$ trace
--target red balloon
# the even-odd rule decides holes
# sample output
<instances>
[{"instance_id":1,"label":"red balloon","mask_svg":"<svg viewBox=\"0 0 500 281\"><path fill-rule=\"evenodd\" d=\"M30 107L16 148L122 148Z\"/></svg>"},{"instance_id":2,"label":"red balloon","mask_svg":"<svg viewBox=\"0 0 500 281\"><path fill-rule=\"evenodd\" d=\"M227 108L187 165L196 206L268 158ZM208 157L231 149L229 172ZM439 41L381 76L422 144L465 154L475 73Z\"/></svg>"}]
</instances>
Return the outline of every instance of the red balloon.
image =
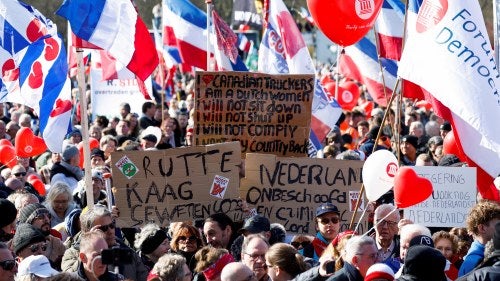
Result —
<instances>
[{"instance_id":1,"label":"red balloon","mask_svg":"<svg viewBox=\"0 0 500 281\"><path fill-rule=\"evenodd\" d=\"M360 95L359 88L357 84L351 81L346 81L342 83L341 82L339 89L338 98L337 96L337 101L342 108L342 109L347 110L351 110L357 105L358 99Z\"/></svg>"},{"instance_id":2,"label":"red balloon","mask_svg":"<svg viewBox=\"0 0 500 281\"><path fill-rule=\"evenodd\" d=\"M79 164L80 168L83 168L84 166L84 160L83 145L83 141L77 145L77 146L80 156L80 160ZM99 148L100 146L99 142L97 139L90 137L89 138L89 143L90 151L91 151L95 148Z\"/></svg>"},{"instance_id":3,"label":"red balloon","mask_svg":"<svg viewBox=\"0 0 500 281\"><path fill-rule=\"evenodd\" d=\"M30 182L30 183L35 189L39 194L41 196L45 196L46 194L46 190L45 185L40 179L36 179Z\"/></svg>"},{"instance_id":4,"label":"red balloon","mask_svg":"<svg viewBox=\"0 0 500 281\"><path fill-rule=\"evenodd\" d=\"M425 200L432 194L433 190L432 183L428 179L418 176L415 171L411 168L406 166L399 169L394 179L394 197L395 204L397 208L404 208L412 206L421 202Z\"/></svg>"},{"instance_id":5,"label":"red balloon","mask_svg":"<svg viewBox=\"0 0 500 281\"><path fill-rule=\"evenodd\" d=\"M371 113L374 107L374 102L370 101L367 101L359 106L364 109L366 118L371 118Z\"/></svg>"},{"instance_id":6,"label":"red balloon","mask_svg":"<svg viewBox=\"0 0 500 281\"><path fill-rule=\"evenodd\" d=\"M17 159L15 149L12 145L2 145L4 146L0 146L0 162L10 168L13 168L17 163Z\"/></svg>"},{"instance_id":7,"label":"red balloon","mask_svg":"<svg viewBox=\"0 0 500 281\"><path fill-rule=\"evenodd\" d=\"M331 99L335 99L335 85L336 85L335 81L329 81L324 84L324 87L327 92L327 94Z\"/></svg>"},{"instance_id":8,"label":"red balloon","mask_svg":"<svg viewBox=\"0 0 500 281\"><path fill-rule=\"evenodd\" d=\"M34 135L31 129L27 127L22 127L17 133L15 139L15 147L17 156L26 158L39 155L43 153L48 149L43 139Z\"/></svg>"},{"instance_id":9,"label":"red balloon","mask_svg":"<svg viewBox=\"0 0 500 281\"><path fill-rule=\"evenodd\" d=\"M6 139L1 139L0 142L0 146L6 145L9 146L13 146L12 142Z\"/></svg>"},{"instance_id":10,"label":"red balloon","mask_svg":"<svg viewBox=\"0 0 500 281\"><path fill-rule=\"evenodd\" d=\"M456 140L455 137L453 129L452 131L448 132L443 140L443 153L446 154L453 154L457 156L462 162L467 162L467 158L460 145Z\"/></svg>"},{"instance_id":11,"label":"red balloon","mask_svg":"<svg viewBox=\"0 0 500 281\"><path fill-rule=\"evenodd\" d=\"M316 25L329 39L341 46L348 46L355 43L365 36L372 27L382 7L383 0L353 0L349 1L343 0L307 0L307 5Z\"/></svg>"}]
</instances>

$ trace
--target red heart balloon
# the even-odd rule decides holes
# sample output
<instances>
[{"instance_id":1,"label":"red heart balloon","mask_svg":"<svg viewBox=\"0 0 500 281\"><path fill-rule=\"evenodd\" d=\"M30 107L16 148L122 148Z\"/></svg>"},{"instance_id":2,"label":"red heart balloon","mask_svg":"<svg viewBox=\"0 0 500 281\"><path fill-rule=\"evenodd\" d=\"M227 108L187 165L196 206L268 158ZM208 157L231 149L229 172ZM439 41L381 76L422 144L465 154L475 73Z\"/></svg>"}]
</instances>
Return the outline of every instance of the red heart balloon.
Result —
<instances>
[{"instance_id":1,"label":"red heart balloon","mask_svg":"<svg viewBox=\"0 0 500 281\"><path fill-rule=\"evenodd\" d=\"M6 139L1 139L0 142L0 146L6 145L11 146L13 146L12 142Z\"/></svg>"},{"instance_id":2,"label":"red heart balloon","mask_svg":"<svg viewBox=\"0 0 500 281\"><path fill-rule=\"evenodd\" d=\"M80 168L84 168L84 160L83 145L83 141L77 145L77 146L80 156L80 160L79 164ZM89 138L89 144L90 150L91 152L94 148L98 148L100 147L99 142L97 139L90 137Z\"/></svg>"},{"instance_id":3,"label":"red heart balloon","mask_svg":"<svg viewBox=\"0 0 500 281\"><path fill-rule=\"evenodd\" d=\"M397 208L404 208L412 206L421 202L425 200L432 194L433 190L432 183L428 179L418 176L412 168L408 167L401 167L398 171L395 177L394 182L394 197L395 204Z\"/></svg>"},{"instance_id":4,"label":"red heart balloon","mask_svg":"<svg viewBox=\"0 0 500 281\"><path fill-rule=\"evenodd\" d=\"M338 91L338 95L335 95L335 88L336 82L327 82L324 87L327 91L330 98L335 98L343 110L347 110L349 111L353 109L357 104L358 99L360 95L359 88L357 84L351 81L344 81L339 84Z\"/></svg>"},{"instance_id":5,"label":"red heart balloon","mask_svg":"<svg viewBox=\"0 0 500 281\"><path fill-rule=\"evenodd\" d=\"M443 154L453 154L457 156L462 162L466 162L467 158L461 147L457 142L455 138L454 131L449 131L451 132L448 132L443 140Z\"/></svg>"},{"instance_id":6,"label":"red heart balloon","mask_svg":"<svg viewBox=\"0 0 500 281\"><path fill-rule=\"evenodd\" d=\"M17 156L21 157L25 157L25 158L39 155L46 151L47 147L43 139L34 135L31 129L27 127L22 127L17 133L15 139L15 149Z\"/></svg>"},{"instance_id":7,"label":"red heart balloon","mask_svg":"<svg viewBox=\"0 0 500 281\"><path fill-rule=\"evenodd\" d=\"M353 44L360 40L372 27L382 7L383 0L352 0L348 1L344 0L307 0L307 5L316 25L330 40L342 46L348 46Z\"/></svg>"},{"instance_id":8,"label":"red heart balloon","mask_svg":"<svg viewBox=\"0 0 500 281\"><path fill-rule=\"evenodd\" d=\"M39 194L40 196L44 196L46 195L46 191L45 184L39 179L34 179L36 180L32 180L30 183L35 189Z\"/></svg>"},{"instance_id":9,"label":"red heart balloon","mask_svg":"<svg viewBox=\"0 0 500 281\"><path fill-rule=\"evenodd\" d=\"M16 153L15 148L11 145L3 145L1 146L0 147L0 162L10 168L13 168L17 163Z\"/></svg>"}]
</instances>

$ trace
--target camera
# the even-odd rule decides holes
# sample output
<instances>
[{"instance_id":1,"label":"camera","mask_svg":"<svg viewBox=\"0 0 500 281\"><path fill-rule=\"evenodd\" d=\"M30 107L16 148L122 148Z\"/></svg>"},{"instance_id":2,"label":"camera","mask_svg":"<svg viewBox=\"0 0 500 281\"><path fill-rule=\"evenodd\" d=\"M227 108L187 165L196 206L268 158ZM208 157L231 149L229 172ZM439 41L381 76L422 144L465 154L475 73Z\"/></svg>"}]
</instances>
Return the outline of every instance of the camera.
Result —
<instances>
[{"instance_id":1,"label":"camera","mask_svg":"<svg viewBox=\"0 0 500 281\"><path fill-rule=\"evenodd\" d=\"M131 264L133 261L133 252L131 249L115 247L115 248L108 249L104 249L101 253L101 257L103 265L104 264L110 265L114 265L116 266L122 264Z\"/></svg>"},{"instance_id":2,"label":"camera","mask_svg":"<svg viewBox=\"0 0 500 281\"><path fill-rule=\"evenodd\" d=\"M335 261L331 260L333 261L327 261L325 264L325 270L327 274L331 274L335 273Z\"/></svg>"}]
</instances>

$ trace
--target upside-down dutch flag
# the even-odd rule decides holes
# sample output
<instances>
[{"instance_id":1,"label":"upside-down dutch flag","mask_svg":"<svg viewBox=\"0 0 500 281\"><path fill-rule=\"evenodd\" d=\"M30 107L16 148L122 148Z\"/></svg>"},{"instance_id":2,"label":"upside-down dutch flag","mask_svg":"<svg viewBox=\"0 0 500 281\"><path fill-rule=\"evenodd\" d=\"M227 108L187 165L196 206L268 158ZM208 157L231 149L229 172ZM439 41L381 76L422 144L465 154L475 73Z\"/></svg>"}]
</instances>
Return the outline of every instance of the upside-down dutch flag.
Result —
<instances>
[{"instance_id":1,"label":"upside-down dutch flag","mask_svg":"<svg viewBox=\"0 0 500 281\"><path fill-rule=\"evenodd\" d=\"M57 28L52 22L44 17L34 8L14 0L1 0L0 10L5 12L0 15L0 20L3 24L0 28L0 33L2 37L0 41L0 67L2 71L2 80L8 90L4 100L26 105L34 109L40 120L40 132L48 148L53 152L61 152L63 141L70 125L72 103L66 54L61 38L57 34Z\"/></svg>"},{"instance_id":2,"label":"upside-down dutch flag","mask_svg":"<svg viewBox=\"0 0 500 281\"><path fill-rule=\"evenodd\" d=\"M146 26L137 13L133 4L130 0L65 0L56 13L69 21L74 34L80 38L106 51L118 61L122 63L140 79L143 81L152 73L158 64L158 59L153 41Z\"/></svg>"},{"instance_id":3,"label":"upside-down dutch flag","mask_svg":"<svg viewBox=\"0 0 500 281\"><path fill-rule=\"evenodd\" d=\"M164 30L172 30L175 38L176 44L183 62L184 63L207 71L207 52L213 55L214 50L213 45L215 38L211 38L211 50L207 51L207 38L208 34L207 25L207 14L199 9L187 0L163 0L163 18L168 20L165 24L171 25L164 27ZM222 63L219 63L224 70L243 71L247 71L246 67L239 56L234 64L222 53Z\"/></svg>"},{"instance_id":4,"label":"upside-down dutch flag","mask_svg":"<svg viewBox=\"0 0 500 281\"><path fill-rule=\"evenodd\" d=\"M478 189L483 198L499 200L498 190L493 186L493 179L500 174L500 131L497 124L500 119L500 102L498 86L500 83L499 74L489 40L480 7L477 1L424 0L417 15L415 8L409 9L416 19L407 26L407 38L400 63L398 74L403 78L421 87L427 100L431 102L436 113L452 123L454 136L465 155L457 155L465 159L469 165L477 168ZM470 32L473 26L475 32Z\"/></svg>"},{"instance_id":5,"label":"upside-down dutch flag","mask_svg":"<svg viewBox=\"0 0 500 281\"><path fill-rule=\"evenodd\" d=\"M381 11L380 12L375 23L376 37L377 35L379 46L379 53L381 57L394 60L399 60L401 56L404 30L404 22L405 6L400 0L384 0Z\"/></svg>"},{"instance_id":6,"label":"upside-down dutch flag","mask_svg":"<svg viewBox=\"0 0 500 281\"><path fill-rule=\"evenodd\" d=\"M266 73L277 74L281 73L302 74L315 74L315 68L306 45L301 34L296 25L294 20L282 0L270 0L266 6L269 9L268 14L269 16L259 50L258 67L259 71ZM342 112L338 103L334 100L329 100L317 78L316 77L315 92L313 99L309 153L310 156L315 156L317 152L322 149L322 142L331 129L336 123Z\"/></svg>"},{"instance_id":7,"label":"upside-down dutch flag","mask_svg":"<svg viewBox=\"0 0 500 281\"><path fill-rule=\"evenodd\" d=\"M397 65L394 61L386 59L381 59L384 78L383 80L378 61L376 47L370 40L365 37L355 44L345 48L345 54L341 55L339 64L340 72L347 77L358 81L366 86L369 93L375 102L382 106L387 106L387 103L391 95L397 79Z\"/></svg>"}]
</instances>

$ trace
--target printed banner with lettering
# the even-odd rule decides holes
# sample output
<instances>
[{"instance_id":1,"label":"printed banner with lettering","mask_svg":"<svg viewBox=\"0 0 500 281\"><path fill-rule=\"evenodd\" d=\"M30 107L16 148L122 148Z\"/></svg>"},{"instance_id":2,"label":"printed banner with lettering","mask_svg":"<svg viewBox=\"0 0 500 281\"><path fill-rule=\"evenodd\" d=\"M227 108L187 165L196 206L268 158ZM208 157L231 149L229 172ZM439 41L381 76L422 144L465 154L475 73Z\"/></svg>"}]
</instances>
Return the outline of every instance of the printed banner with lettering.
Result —
<instances>
[{"instance_id":1,"label":"printed banner with lettering","mask_svg":"<svg viewBox=\"0 0 500 281\"><path fill-rule=\"evenodd\" d=\"M228 141L241 141L243 158L246 153L267 153L282 156L307 156L311 117L311 108L314 92L314 75L277 75L243 72L196 72L196 90L195 145L203 145Z\"/></svg>"},{"instance_id":2,"label":"printed banner with lettering","mask_svg":"<svg viewBox=\"0 0 500 281\"><path fill-rule=\"evenodd\" d=\"M91 68L90 75L91 98L92 104L92 118L94 121L97 115L110 117L120 116L120 105L123 101L129 103L131 107L131 112L141 115L142 111L142 105L146 100L143 95L139 90L136 79L116 80L102 80L102 70L100 69ZM152 87L151 78L149 77L145 82L148 93L152 93Z\"/></svg>"},{"instance_id":3,"label":"printed banner with lettering","mask_svg":"<svg viewBox=\"0 0 500 281\"><path fill-rule=\"evenodd\" d=\"M424 225L428 227L465 227L466 223L466 219L470 209L475 205L477 192L476 185L476 168L468 167L429 167L413 167L417 174L430 180L433 186L433 195L421 203L405 209L404 213L404 217L409 219L416 223Z\"/></svg>"},{"instance_id":4,"label":"printed banner with lettering","mask_svg":"<svg viewBox=\"0 0 500 281\"><path fill-rule=\"evenodd\" d=\"M122 151L112 153L113 181L116 188L115 195L116 206L120 209L120 216L117 222L119 226L128 227L140 226L148 222L152 222L164 227L173 221L181 221L205 218L214 213L223 212L236 221L242 220L241 202L238 198L239 193L240 145L237 141L223 144L153 151Z\"/></svg>"},{"instance_id":5,"label":"printed banner with lettering","mask_svg":"<svg viewBox=\"0 0 500 281\"><path fill-rule=\"evenodd\" d=\"M268 154L260 154L248 153L245 162L245 177L241 181L241 198L247 201L250 208L255 208L258 213L269 218L271 222L279 223L285 226L287 233L315 234L315 209L323 203L330 202L337 206L340 211L341 221L341 232L348 228L356 203L359 197L359 191L362 183L361 174L363 162L359 161L307 158L281 158ZM359 234L368 230L366 217L361 223L358 229ZM364 196L356 217L359 219L367 202Z\"/></svg>"}]
</instances>

